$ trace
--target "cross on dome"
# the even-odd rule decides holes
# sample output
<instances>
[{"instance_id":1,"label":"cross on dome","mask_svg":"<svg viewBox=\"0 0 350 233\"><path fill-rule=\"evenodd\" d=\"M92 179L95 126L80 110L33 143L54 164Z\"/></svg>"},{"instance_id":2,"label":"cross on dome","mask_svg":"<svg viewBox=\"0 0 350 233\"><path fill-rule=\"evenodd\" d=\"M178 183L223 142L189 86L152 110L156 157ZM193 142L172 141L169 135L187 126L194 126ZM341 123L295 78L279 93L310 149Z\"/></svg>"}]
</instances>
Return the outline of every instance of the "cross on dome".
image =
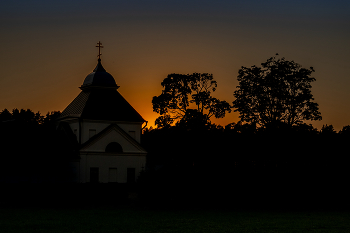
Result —
<instances>
[{"instance_id":1,"label":"cross on dome","mask_svg":"<svg viewBox=\"0 0 350 233\"><path fill-rule=\"evenodd\" d=\"M97 58L98 56L99 61L100 59L101 54L102 55L100 51L101 48L103 48L102 44L100 41L97 43L97 46L94 46L99 48L99 52Z\"/></svg>"},{"instance_id":2,"label":"cross on dome","mask_svg":"<svg viewBox=\"0 0 350 233\"><path fill-rule=\"evenodd\" d=\"M82 86L80 88L83 90L102 89L100 88L107 89L105 88L113 89L117 89L120 87L116 84L115 80L112 75L107 72L106 71L103 67L101 63L101 59L100 58L102 54L101 53L101 48L103 48L102 43L99 41L95 47L98 47L99 51L97 64L93 72L86 76Z\"/></svg>"}]
</instances>

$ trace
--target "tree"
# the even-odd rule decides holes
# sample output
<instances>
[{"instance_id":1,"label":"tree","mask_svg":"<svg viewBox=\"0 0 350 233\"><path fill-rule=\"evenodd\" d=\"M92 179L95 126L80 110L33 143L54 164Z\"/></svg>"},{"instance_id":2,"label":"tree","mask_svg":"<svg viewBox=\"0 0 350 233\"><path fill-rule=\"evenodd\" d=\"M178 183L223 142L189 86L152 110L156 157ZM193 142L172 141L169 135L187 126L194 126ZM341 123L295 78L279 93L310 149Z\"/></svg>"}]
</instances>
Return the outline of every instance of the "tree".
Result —
<instances>
[{"instance_id":1,"label":"tree","mask_svg":"<svg viewBox=\"0 0 350 233\"><path fill-rule=\"evenodd\" d=\"M160 128L168 126L181 121L181 119L184 124L184 120L193 119L193 117L200 117L200 121L207 122L213 116L216 118L223 118L227 112L231 112L231 106L228 102L220 100L211 96L211 93L215 91L217 87L217 83L213 78L213 74L203 73L194 73L192 74L170 74L163 80L161 84L163 87L162 94L153 97L152 102L154 111L160 114L155 123ZM196 114L192 111L194 110L201 114Z\"/></svg>"},{"instance_id":2,"label":"tree","mask_svg":"<svg viewBox=\"0 0 350 233\"><path fill-rule=\"evenodd\" d=\"M0 112L0 123L4 121L7 121L12 119L12 114L5 108L4 110Z\"/></svg>"},{"instance_id":3,"label":"tree","mask_svg":"<svg viewBox=\"0 0 350 233\"><path fill-rule=\"evenodd\" d=\"M337 134L337 133L334 128L333 125L329 125L325 124L327 125L323 125L321 131L320 130L321 135L329 136L333 136Z\"/></svg>"},{"instance_id":4,"label":"tree","mask_svg":"<svg viewBox=\"0 0 350 233\"><path fill-rule=\"evenodd\" d=\"M315 78L309 76L315 71L312 66L309 69L303 68L297 63L293 61L289 61L284 58L278 59L275 57L271 57L266 62L261 64L261 67L253 66L249 68L243 66L239 71L238 79L239 85L237 86L238 90L234 91L234 95L236 99L233 103L234 111L239 112L241 121L251 123L255 123L261 127L275 126L280 124L291 126L299 124L306 120L322 120L321 115L318 109L318 104L312 101L315 99L311 93L311 82L315 82Z\"/></svg>"},{"instance_id":5,"label":"tree","mask_svg":"<svg viewBox=\"0 0 350 233\"><path fill-rule=\"evenodd\" d=\"M345 136L350 136L350 125L346 125L348 126L343 126L343 127L339 132L340 135Z\"/></svg>"},{"instance_id":6,"label":"tree","mask_svg":"<svg viewBox=\"0 0 350 233\"><path fill-rule=\"evenodd\" d=\"M61 112L59 111L50 111L52 112L48 112L42 122L44 125L48 125L55 126L55 122L58 117L60 116Z\"/></svg>"},{"instance_id":7,"label":"tree","mask_svg":"<svg viewBox=\"0 0 350 233\"><path fill-rule=\"evenodd\" d=\"M186 113L185 114L182 118L182 119L177 122L177 126L181 127L179 128L190 129L199 130L204 129L206 130L210 128L210 124L209 120L205 114L203 114L195 109L187 109Z\"/></svg>"}]
</instances>

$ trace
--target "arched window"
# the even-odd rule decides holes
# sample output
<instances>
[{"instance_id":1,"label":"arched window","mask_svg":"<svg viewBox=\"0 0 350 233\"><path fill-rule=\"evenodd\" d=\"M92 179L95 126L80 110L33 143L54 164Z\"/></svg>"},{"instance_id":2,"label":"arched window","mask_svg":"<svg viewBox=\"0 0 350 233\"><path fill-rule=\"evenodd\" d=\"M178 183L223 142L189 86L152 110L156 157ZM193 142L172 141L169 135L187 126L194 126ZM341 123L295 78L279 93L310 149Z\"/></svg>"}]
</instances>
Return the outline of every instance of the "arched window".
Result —
<instances>
[{"instance_id":1,"label":"arched window","mask_svg":"<svg viewBox=\"0 0 350 233\"><path fill-rule=\"evenodd\" d=\"M123 151L122 147L119 143L115 142L112 142L108 144L105 149L105 152L112 153L123 153Z\"/></svg>"}]
</instances>

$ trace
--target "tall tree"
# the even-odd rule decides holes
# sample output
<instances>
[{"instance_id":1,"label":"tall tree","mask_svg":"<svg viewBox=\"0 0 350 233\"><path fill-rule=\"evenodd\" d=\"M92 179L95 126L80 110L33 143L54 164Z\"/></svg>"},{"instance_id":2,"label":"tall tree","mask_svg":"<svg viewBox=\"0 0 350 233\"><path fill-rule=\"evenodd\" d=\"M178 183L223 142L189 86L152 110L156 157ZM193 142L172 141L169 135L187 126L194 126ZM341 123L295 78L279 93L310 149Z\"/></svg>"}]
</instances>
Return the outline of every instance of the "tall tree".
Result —
<instances>
[{"instance_id":1,"label":"tall tree","mask_svg":"<svg viewBox=\"0 0 350 233\"><path fill-rule=\"evenodd\" d=\"M9 110L5 108L5 109L0 112L0 123L4 121L11 120L12 118L12 114L8 111Z\"/></svg>"},{"instance_id":2,"label":"tall tree","mask_svg":"<svg viewBox=\"0 0 350 233\"><path fill-rule=\"evenodd\" d=\"M229 103L225 101L221 101L218 99L211 96L212 92L215 92L218 83L213 79L213 74L203 73L194 73L192 74L170 74L163 80L161 84L163 87L162 93L158 96L154 96L152 102L154 111L162 115L156 119L156 125L159 127L164 127L188 118L192 116L200 116L201 120L205 122L213 116L217 118L223 118L227 112L231 112L231 107ZM193 110L195 110L200 114L193 114Z\"/></svg>"},{"instance_id":3,"label":"tall tree","mask_svg":"<svg viewBox=\"0 0 350 233\"><path fill-rule=\"evenodd\" d=\"M311 93L311 84L316 79L310 76L314 70L312 66L309 69L303 68L297 63L293 61L289 61L284 58L277 59L276 57L271 57L266 62L261 64L261 67L253 66L249 68L243 66L239 71L238 80L239 84L234 92L235 99L233 102L234 111L238 111L243 122L255 123L261 127L266 127L271 125L286 124L291 126L302 123L305 120L322 120L318 107L318 103L313 102L314 99Z\"/></svg>"}]
</instances>

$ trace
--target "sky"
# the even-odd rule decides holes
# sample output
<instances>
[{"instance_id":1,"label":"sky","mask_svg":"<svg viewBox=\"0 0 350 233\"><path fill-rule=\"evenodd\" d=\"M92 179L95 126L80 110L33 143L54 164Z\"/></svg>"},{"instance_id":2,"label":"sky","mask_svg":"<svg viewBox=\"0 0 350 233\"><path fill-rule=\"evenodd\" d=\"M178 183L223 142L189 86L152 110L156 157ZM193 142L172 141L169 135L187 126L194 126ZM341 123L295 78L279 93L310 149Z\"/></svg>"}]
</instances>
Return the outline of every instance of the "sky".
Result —
<instances>
[{"instance_id":1,"label":"sky","mask_svg":"<svg viewBox=\"0 0 350 233\"><path fill-rule=\"evenodd\" d=\"M350 0L296 0L292 1L260 0L231 1L225 0L180 0L176 1L154 0L65 0L55 1L33 0L0 1L0 112L4 109L24 108L45 114L50 111L62 111L80 92L80 88L86 76L96 67L98 50L95 46L98 41L102 41L102 65L113 76L120 87L118 90L133 107L152 125L159 114L152 111L152 97L161 94L161 82L170 73L190 74L195 72L212 73L219 86L212 96L231 103L234 99L233 93L237 87L238 70L242 67L258 66L277 53L288 60L292 60L307 68L314 67L315 71L312 76L316 78L311 89L323 118L320 122L311 122L316 128L321 129L323 125L332 124L337 131L350 122ZM222 119L212 119L212 122L223 125L239 121L238 112L232 112Z\"/></svg>"}]
</instances>

